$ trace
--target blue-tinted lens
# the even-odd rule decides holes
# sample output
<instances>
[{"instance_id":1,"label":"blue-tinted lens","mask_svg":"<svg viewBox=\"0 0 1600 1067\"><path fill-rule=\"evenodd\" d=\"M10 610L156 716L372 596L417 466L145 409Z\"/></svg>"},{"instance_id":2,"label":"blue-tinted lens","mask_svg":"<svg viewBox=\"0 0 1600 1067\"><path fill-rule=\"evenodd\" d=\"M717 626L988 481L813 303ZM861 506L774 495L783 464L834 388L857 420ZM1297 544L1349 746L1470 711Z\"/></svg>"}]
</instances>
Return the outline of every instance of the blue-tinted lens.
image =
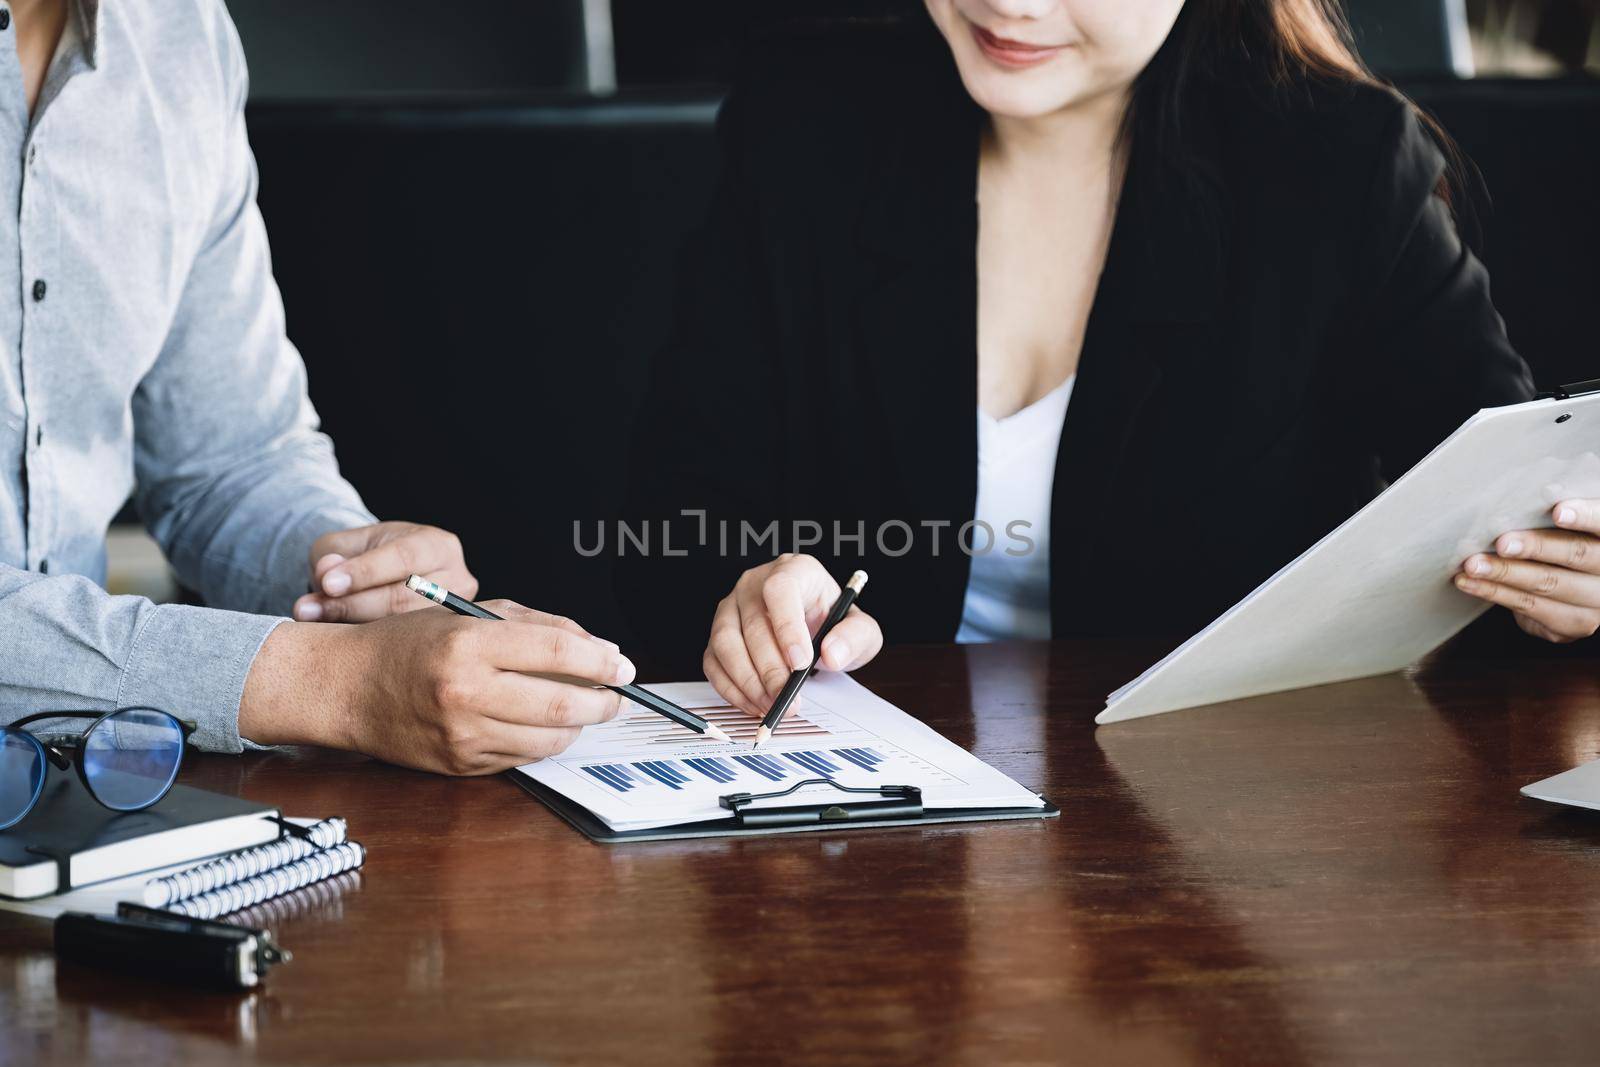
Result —
<instances>
[{"instance_id":1,"label":"blue-tinted lens","mask_svg":"<svg viewBox=\"0 0 1600 1067\"><path fill-rule=\"evenodd\" d=\"M126 709L110 715L93 726L84 738L83 767L88 784L98 800L107 806L120 810L137 810L150 806L163 797L171 785L181 762L183 747L183 734L178 721L166 713L149 709Z\"/></svg>"},{"instance_id":2,"label":"blue-tinted lens","mask_svg":"<svg viewBox=\"0 0 1600 1067\"><path fill-rule=\"evenodd\" d=\"M12 826L27 814L42 790L46 772L46 757L40 744L30 736L19 731L6 731L0 734L0 830Z\"/></svg>"}]
</instances>

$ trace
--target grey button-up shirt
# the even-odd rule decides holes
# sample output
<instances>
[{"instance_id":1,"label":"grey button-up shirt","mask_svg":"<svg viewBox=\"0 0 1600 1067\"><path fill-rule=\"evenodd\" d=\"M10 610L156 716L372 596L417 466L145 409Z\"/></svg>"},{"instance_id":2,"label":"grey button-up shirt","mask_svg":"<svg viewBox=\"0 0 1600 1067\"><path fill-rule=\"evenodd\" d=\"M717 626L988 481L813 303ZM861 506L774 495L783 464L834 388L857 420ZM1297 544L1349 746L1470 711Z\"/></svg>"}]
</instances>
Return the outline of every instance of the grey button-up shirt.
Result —
<instances>
[{"instance_id":1,"label":"grey button-up shirt","mask_svg":"<svg viewBox=\"0 0 1600 1067\"><path fill-rule=\"evenodd\" d=\"M309 582L309 546L321 534L374 521L339 470L308 399L302 360L286 338L281 300L271 274L266 234L255 203L256 174L242 116L247 80L241 47L221 0L79 0L30 121L8 5L0 2L0 277L0 723L39 710L155 706L202 723L197 740L207 748L239 752L238 707L246 675L263 641ZM182 580L215 609L158 604L104 592L106 531L129 495Z\"/></svg>"}]
</instances>

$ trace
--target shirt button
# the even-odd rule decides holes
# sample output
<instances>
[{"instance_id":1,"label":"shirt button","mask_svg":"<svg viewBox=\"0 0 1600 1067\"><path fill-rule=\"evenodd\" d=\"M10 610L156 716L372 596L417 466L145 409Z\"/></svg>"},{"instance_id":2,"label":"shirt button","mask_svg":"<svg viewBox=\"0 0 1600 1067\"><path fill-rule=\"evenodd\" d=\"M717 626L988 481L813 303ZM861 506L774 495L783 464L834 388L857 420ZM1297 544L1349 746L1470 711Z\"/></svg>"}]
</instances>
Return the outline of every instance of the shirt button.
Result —
<instances>
[{"instance_id":1,"label":"shirt button","mask_svg":"<svg viewBox=\"0 0 1600 1067\"><path fill-rule=\"evenodd\" d=\"M32 289L32 296L35 302L40 302L45 298L47 291L47 284L43 279L39 279L34 282Z\"/></svg>"},{"instance_id":2,"label":"shirt button","mask_svg":"<svg viewBox=\"0 0 1600 1067\"><path fill-rule=\"evenodd\" d=\"M8 30L11 20L11 16L9 11L0 7L0 31Z\"/></svg>"},{"instance_id":3,"label":"shirt button","mask_svg":"<svg viewBox=\"0 0 1600 1067\"><path fill-rule=\"evenodd\" d=\"M48 575L50 566L48 559L41 560L40 569L40 573Z\"/></svg>"},{"instance_id":4,"label":"shirt button","mask_svg":"<svg viewBox=\"0 0 1600 1067\"><path fill-rule=\"evenodd\" d=\"M37 144L33 145L30 145L28 155L28 163L31 167L35 162L37 154Z\"/></svg>"}]
</instances>

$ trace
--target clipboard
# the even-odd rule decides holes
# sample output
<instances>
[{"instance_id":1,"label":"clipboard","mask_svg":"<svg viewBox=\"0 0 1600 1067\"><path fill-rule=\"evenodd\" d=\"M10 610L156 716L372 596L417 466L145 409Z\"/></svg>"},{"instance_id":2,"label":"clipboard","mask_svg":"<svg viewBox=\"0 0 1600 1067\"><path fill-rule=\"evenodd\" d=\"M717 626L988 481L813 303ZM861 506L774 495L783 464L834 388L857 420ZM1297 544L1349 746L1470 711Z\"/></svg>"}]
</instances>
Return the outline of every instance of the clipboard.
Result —
<instances>
[{"instance_id":1,"label":"clipboard","mask_svg":"<svg viewBox=\"0 0 1600 1067\"><path fill-rule=\"evenodd\" d=\"M1393 672L1415 663L1490 609L1490 604L1454 588L1450 578L1468 556L1490 550L1501 533L1552 527L1550 509L1562 500L1600 496L1600 380L1567 385L1523 403L1480 410L1368 504L1155 665L1111 695L1095 722L1106 724L1203 705Z\"/></svg>"},{"instance_id":2,"label":"clipboard","mask_svg":"<svg viewBox=\"0 0 1600 1067\"><path fill-rule=\"evenodd\" d=\"M845 787L820 778L801 781L780 792L761 794L737 793L722 797L723 806L730 811L729 818L629 831L614 831L586 808L514 769L505 774L594 843L610 845L643 842L831 831L851 831L957 823L1056 818L1061 810L1041 795L1042 807L937 809L922 807L920 790L909 786L883 785L875 788ZM838 791L876 795L879 799L847 804L804 804L781 807L750 808L752 801L787 796L808 785L825 784Z\"/></svg>"}]
</instances>

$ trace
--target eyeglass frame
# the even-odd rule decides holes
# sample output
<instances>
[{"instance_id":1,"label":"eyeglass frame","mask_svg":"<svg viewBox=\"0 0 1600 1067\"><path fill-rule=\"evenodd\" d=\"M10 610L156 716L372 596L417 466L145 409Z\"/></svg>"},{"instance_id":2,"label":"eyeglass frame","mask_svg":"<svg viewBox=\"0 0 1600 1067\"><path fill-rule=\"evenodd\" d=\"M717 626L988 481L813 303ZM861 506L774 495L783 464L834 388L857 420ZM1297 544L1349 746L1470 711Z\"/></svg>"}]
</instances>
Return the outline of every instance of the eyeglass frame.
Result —
<instances>
[{"instance_id":1,"label":"eyeglass frame","mask_svg":"<svg viewBox=\"0 0 1600 1067\"><path fill-rule=\"evenodd\" d=\"M162 709L145 706L130 706L105 712L87 711L50 711L35 713L0 727L0 735L13 732L31 742L49 763L64 771L74 766L79 779L89 796L108 810L125 813L147 810L160 802L169 793L183 762L183 752L188 746L190 738L198 729L198 723L180 718ZM178 761L171 778L158 796L147 803L134 807L119 807L101 799L88 777L84 760L85 741L92 731L108 719L129 711L146 711L165 715L178 724L180 731L180 747ZM71 741L49 743L22 728L37 722L62 718L94 720ZM8 826L15 826L30 814L43 794L46 776L41 776L39 786L27 806ZM76 749L76 757L69 757L62 748Z\"/></svg>"}]
</instances>

